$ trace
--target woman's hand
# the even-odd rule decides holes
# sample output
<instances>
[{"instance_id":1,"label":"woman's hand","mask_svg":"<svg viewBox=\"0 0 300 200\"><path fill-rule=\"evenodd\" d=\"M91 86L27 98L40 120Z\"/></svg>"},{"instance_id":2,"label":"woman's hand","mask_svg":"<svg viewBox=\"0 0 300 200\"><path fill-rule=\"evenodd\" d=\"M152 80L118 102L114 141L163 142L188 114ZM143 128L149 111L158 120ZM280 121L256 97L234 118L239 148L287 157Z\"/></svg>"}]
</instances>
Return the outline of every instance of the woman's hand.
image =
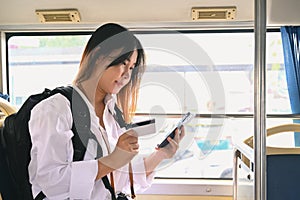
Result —
<instances>
[{"instance_id":1,"label":"woman's hand","mask_svg":"<svg viewBox=\"0 0 300 200\"><path fill-rule=\"evenodd\" d=\"M162 160L172 158L175 154L179 147L179 144L182 139L185 135L185 131L183 126L179 128L181 129L176 129L174 139L170 138L171 137L168 138L169 144L162 148L155 147L157 151L156 151L144 159L146 174L146 176L148 176L152 173Z\"/></svg>"},{"instance_id":2,"label":"woman's hand","mask_svg":"<svg viewBox=\"0 0 300 200\"><path fill-rule=\"evenodd\" d=\"M118 141L116 145L116 148L119 148L121 150L126 151L135 155L139 152L139 148L138 139L136 132L133 130L128 130L128 131L122 134L118 139Z\"/></svg>"},{"instance_id":3,"label":"woman's hand","mask_svg":"<svg viewBox=\"0 0 300 200\"><path fill-rule=\"evenodd\" d=\"M166 159L172 158L175 154L177 151L179 147L179 144L182 139L185 135L185 131L184 126L181 126L181 127L175 130L175 135L173 140L171 137L168 137L167 139L169 143L169 144L162 148L160 148L156 147L156 150L158 150L160 154L161 153L163 158Z\"/></svg>"},{"instance_id":4,"label":"woman's hand","mask_svg":"<svg viewBox=\"0 0 300 200\"><path fill-rule=\"evenodd\" d=\"M134 156L138 154L139 150L138 138L136 132L133 130L128 130L128 131L122 134L118 139L117 144L113 152L106 156L98 159L98 172L97 179L102 177L107 174L111 171L118 169L129 163L134 157Z\"/></svg>"}]
</instances>

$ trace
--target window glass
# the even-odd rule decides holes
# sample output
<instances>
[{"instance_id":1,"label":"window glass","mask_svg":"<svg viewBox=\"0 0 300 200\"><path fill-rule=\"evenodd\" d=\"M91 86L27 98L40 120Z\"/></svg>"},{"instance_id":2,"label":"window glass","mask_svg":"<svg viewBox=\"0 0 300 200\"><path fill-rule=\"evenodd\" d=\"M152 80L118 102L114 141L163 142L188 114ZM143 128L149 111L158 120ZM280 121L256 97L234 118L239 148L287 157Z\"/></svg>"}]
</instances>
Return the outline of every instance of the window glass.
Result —
<instances>
[{"instance_id":1,"label":"window glass","mask_svg":"<svg viewBox=\"0 0 300 200\"><path fill-rule=\"evenodd\" d=\"M143 81L145 82L141 92L151 90L150 86L157 89L157 93L145 92L149 95L157 94L160 98L152 98L146 95L141 95L139 111L144 112L148 112L147 108L157 104L164 107L164 111L168 113L172 112L176 113L180 113L184 110L193 110L202 113L211 113L214 108L216 112L237 113L253 113L253 93L254 34L251 32L235 33L188 33L186 34L178 33L177 36L164 34L154 36L151 34L140 35L140 39L145 42L145 46L147 54L148 72ZM267 55L266 59L267 67L267 113L291 113L286 82L285 72L283 62L283 56L280 32L267 32ZM189 46L183 44L181 48L187 47L188 51L178 50L177 46L167 45L177 40L184 40ZM224 98L224 102L218 103L218 99L213 99L213 93L225 93L217 97ZM197 100L196 104L192 102L191 97ZM206 78L212 76L212 81ZM199 52L198 56L193 50ZM163 40L167 44L161 44ZM215 88L214 84L219 84ZM220 87L222 91L217 91Z\"/></svg>"},{"instance_id":2,"label":"window glass","mask_svg":"<svg viewBox=\"0 0 300 200\"><path fill-rule=\"evenodd\" d=\"M189 111L195 112L200 115L209 113L214 114L253 114L254 110L253 72L254 68L254 34L250 32L238 33L193 33L173 35L141 35L140 37L147 51L148 71L142 83L141 94L138 106L138 112L149 114L157 113L161 114L182 113ZM174 159L165 161L158 172L157 177L232 178L233 140L242 141L253 135L253 118L237 118L230 119L198 118L194 120L186 127L187 135L181 145L180 150ZM284 69L280 32L267 32L267 86L266 90L267 96L267 114L286 114L291 113ZM162 136L166 135L170 129L170 121L159 120L158 135L145 139L144 143L149 146L149 151L157 141L161 141ZM270 127L282 123L291 123L291 119L269 119L266 126ZM186 44L181 44L183 49L188 45L189 51L181 51L168 43L184 40ZM156 37L158 36L163 44L156 42ZM289 144L293 144L293 137L289 137ZM169 119L175 126L177 120ZM196 58L192 57L195 50L199 55L195 54ZM219 97L214 93L220 93ZM211 81L208 77L213 77Z\"/></svg>"},{"instance_id":3,"label":"window glass","mask_svg":"<svg viewBox=\"0 0 300 200\"><path fill-rule=\"evenodd\" d=\"M142 80L137 108L137 116L135 120L141 120L138 118L156 118L157 133L140 138L141 154L149 154L177 122L180 116L189 110L198 116L186 126L186 136L180 145L180 149L174 158L163 162L158 168L156 176L161 177L204 178L232 178L233 144L235 140L242 140L253 135L253 117L241 117L246 114L253 115L253 86L254 36L253 32L236 32L194 33L136 33L145 49L146 55L147 69ZM30 94L41 92L45 88L52 88L71 83L77 71L83 50L90 35L73 35L46 35L12 36L8 41L8 80L10 101L17 106L21 106ZM284 68L280 32L267 32L267 114L291 114ZM286 122L293 122L289 119L267 119L267 127ZM234 114L238 117L226 118L215 118L219 114ZM293 143L292 136L289 141Z\"/></svg>"},{"instance_id":4,"label":"window glass","mask_svg":"<svg viewBox=\"0 0 300 200\"><path fill-rule=\"evenodd\" d=\"M21 106L29 95L34 93L38 93L45 88L52 88L63 85L70 84L72 81L78 68L82 53L89 36L85 35L75 36L69 35L71 36L13 36L8 41L8 53L9 93L11 102L18 107Z\"/></svg>"}]
</instances>

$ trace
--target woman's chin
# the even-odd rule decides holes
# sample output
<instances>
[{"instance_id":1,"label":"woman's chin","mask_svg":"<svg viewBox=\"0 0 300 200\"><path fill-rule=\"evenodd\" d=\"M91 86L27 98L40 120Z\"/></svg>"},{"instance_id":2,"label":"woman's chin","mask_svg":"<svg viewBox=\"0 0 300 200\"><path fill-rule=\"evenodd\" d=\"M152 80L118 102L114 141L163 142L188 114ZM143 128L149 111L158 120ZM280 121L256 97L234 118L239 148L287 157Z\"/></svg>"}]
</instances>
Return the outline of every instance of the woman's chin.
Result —
<instances>
[{"instance_id":1,"label":"woman's chin","mask_svg":"<svg viewBox=\"0 0 300 200\"><path fill-rule=\"evenodd\" d=\"M118 94L120 90L121 89L114 89L109 93L112 94Z\"/></svg>"}]
</instances>

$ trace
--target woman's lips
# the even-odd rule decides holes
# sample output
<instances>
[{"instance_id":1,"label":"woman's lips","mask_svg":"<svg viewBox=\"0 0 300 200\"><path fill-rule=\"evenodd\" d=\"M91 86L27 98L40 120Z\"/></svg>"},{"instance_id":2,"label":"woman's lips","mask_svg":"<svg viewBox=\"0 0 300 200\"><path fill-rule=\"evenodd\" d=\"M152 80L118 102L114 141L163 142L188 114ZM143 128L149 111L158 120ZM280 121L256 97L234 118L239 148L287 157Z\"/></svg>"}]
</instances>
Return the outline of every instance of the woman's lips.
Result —
<instances>
[{"instance_id":1,"label":"woman's lips","mask_svg":"<svg viewBox=\"0 0 300 200\"><path fill-rule=\"evenodd\" d=\"M123 85L123 82L117 81L115 81L116 85L120 87L124 86Z\"/></svg>"}]
</instances>

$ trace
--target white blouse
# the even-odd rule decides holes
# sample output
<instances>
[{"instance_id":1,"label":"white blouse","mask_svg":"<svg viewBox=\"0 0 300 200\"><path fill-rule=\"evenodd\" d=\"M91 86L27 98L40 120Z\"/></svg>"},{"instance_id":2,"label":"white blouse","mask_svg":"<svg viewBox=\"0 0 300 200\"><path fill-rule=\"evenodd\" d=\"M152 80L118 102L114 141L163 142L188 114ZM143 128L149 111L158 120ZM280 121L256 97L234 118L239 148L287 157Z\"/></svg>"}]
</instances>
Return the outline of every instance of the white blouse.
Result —
<instances>
[{"instance_id":1,"label":"white blouse","mask_svg":"<svg viewBox=\"0 0 300 200\"><path fill-rule=\"evenodd\" d=\"M29 125L29 129L32 141L31 160L28 168L30 180L34 197L41 191L48 197L44 199L58 200L69 199L100 200L111 199L111 194L105 187L101 179L96 181L95 180L98 170L98 163L95 159L97 152L97 143L92 138L88 142L87 149L83 161L79 161L73 162L73 148L71 139L73 135L72 129L72 116L70 104L67 98L60 94L56 94L38 103L32 110ZM73 86L80 94L88 106L91 118L91 130L95 135L103 151L103 156L108 155L108 150L103 139L102 134L108 138L111 151L115 148L118 138L124 131L119 126L111 114L114 113L115 97L108 95L105 100L106 104L103 116L104 123L106 131L99 125L99 120L93 107L82 92L75 86ZM146 177L144 162L142 157L136 156L132 161L132 165L135 191L143 191L149 187L153 179L153 174ZM115 190L126 194L130 194L130 185L128 171L128 165L127 165L113 172L114 176Z\"/></svg>"}]
</instances>

